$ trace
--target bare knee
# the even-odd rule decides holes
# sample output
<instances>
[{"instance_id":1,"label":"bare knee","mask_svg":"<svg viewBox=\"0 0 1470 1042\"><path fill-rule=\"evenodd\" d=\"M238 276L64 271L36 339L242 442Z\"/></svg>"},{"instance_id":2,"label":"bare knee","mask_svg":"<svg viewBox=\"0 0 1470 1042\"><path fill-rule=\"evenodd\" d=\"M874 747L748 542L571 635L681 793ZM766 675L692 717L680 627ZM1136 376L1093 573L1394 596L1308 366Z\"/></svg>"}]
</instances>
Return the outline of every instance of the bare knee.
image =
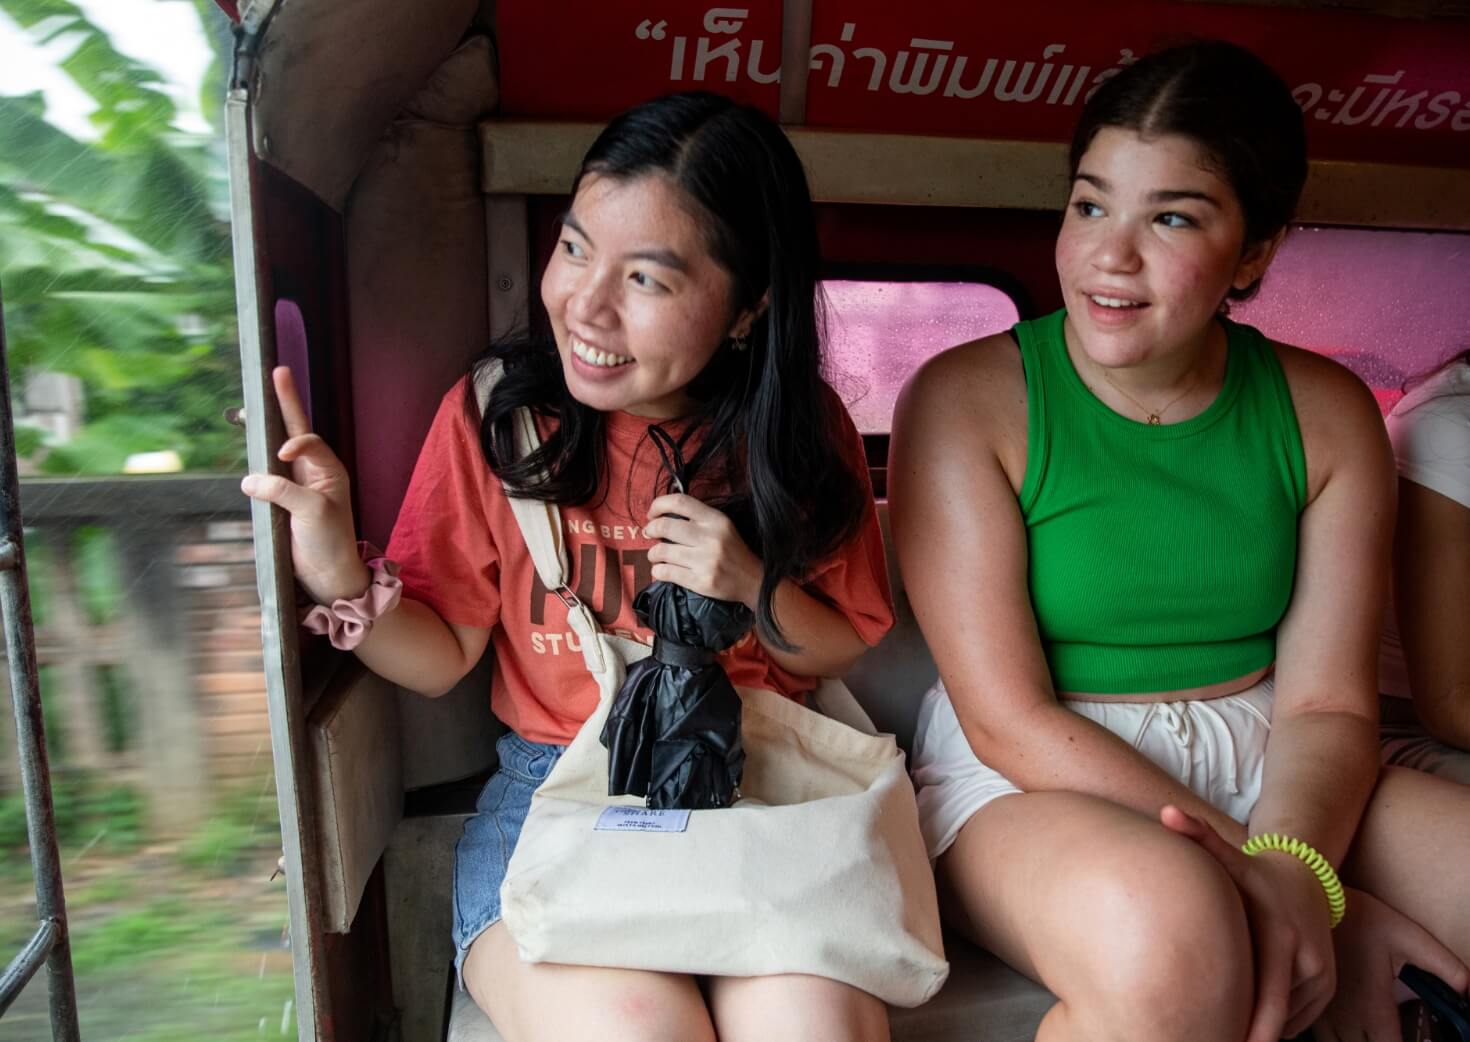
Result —
<instances>
[{"instance_id":1,"label":"bare knee","mask_svg":"<svg viewBox=\"0 0 1470 1042\"><path fill-rule=\"evenodd\" d=\"M521 1007L506 1019L510 1022L503 1027L498 1010L493 1019L509 1042L560 1042L568 1038L595 1038L602 1042L717 1042L714 1028L702 1002L671 1002L668 995L656 990L631 989L611 993L594 989L589 994L572 985L560 994L560 1008L553 1014L549 1010Z\"/></svg>"},{"instance_id":2,"label":"bare knee","mask_svg":"<svg viewBox=\"0 0 1470 1042\"><path fill-rule=\"evenodd\" d=\"M1083 1017L1097 1037L1142 1042L1187 1039L1209 1042L1240 1042L1251 1010L1253 969L1250 938L1242 903L1230 879L1209 854L1176 837L1161 836L1141 852L1145 857L1101 858L1094 876L1086 884L1094 912L1090 923L1095 955L1091 978L1068 1003Z\"/></svg>"},{"instance_id":3,"label":"bare knee","mask_svg":"<svg viewBox=\"0 0 1470 1042\"><path fill-rule=\"evenodd\" d=\"M703 1006L692 1008L683 1004L670 1005L664 995L636 991L614 998L609 1008L595 1014L604 1024L597 1036L601 1042L717 1042L714 1029Z\"/></svg>"},{"instance_id":4,"label":"bare knee","mask_svg":"<svg viewBox=\"0 0 1470 1042\"><path fill-rule=\"evenodd\" d=\"M769 1042L773 1039L795 1038L839 1042L888 1042L890 1036L886 1008L878 998L853 987L828 979L804 975L781 975L757 978L712 978L709 983L709 1005L721 1042Z\"/></svg>"},{"instance_id":5,"label":"bare knee","mask_svg":"<svg viewBox=\"0 0 1470 1042\"><path fill-rule=\"evenodd\" d=\"M946 890L963 902L961 923L971 925L974 938L1050 988L1060 1001L1044 1021L1039 1039L1076 1038L1159 1042L1241 1042L1251 1011L1254 966L1244 906L1229 876L1207 852L1149 819L1116 804L1075 793L1033 793L999 799L974 817L938 868Z\"/></svg>"},{"instance_id":6,"label":"bare knee","mask_svg":"<svg viewBox=\"0 0 1470 1042\"><path fill-rule=\"evenodd\" d=\"M464 966L465 982L473 998L509 1042L562 1042L566 1039L597 1039L601 1042L717 1042L713 1026L696 982L687 976L612 969L522 962L503 924L497 924L475 941Z\"/></svg>"}]
</instances>

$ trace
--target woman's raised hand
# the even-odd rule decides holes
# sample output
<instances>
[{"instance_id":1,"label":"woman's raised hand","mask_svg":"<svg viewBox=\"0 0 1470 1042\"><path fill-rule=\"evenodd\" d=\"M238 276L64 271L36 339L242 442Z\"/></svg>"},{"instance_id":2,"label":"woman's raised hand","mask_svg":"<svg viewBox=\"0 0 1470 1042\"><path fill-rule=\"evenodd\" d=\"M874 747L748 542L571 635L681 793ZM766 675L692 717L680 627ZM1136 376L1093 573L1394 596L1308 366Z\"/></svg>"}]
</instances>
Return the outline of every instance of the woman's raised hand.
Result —
<instances>
[{"instance_id":1,"label":"woman's raised hand","mask_svg":"<svg viewBox=\"0 0 1470 1042\"><path fill-rule=\"evenodd\" d=\"M242 479L242 491L253 498L278 505L289 512L293 563L297 579L316 602L328 604L339 598L356 596L369 586L370 574L358 555L349 493L350 483L345 467L319 435L312 433L289 368L276 367L271 374L288 437L277 453L279 459L290 465L290 477L253 473Z\"/></svg>"},{"instance_id":2,"label":"woman's raised hand","mask_svg":"<svg viewBox=\"0 0 1470 1042\"><path fill-rule=\"evenodd\" d=\"M1255 1002L1245 1042L1274 1042L1297 1035L1315 1022L1335 993L1336 971L1328 905L1320 883L1306 865L1288 853L1268 852L1251 857L1223 838L1209 824L1168 805L1159 816L1165 827L1195 841L1220 863L1235 883L1245 905L1255 952Z\"/></svg>"},{"instance_id":3,"label":"woman's raised hand","mask_svg":"<svg viewBox=\"0 0 1470 1042\"><path fill-rule=\"evenodd\" d=\"M759 594L763 573L763 563L745 544L731 521L724 513L686 494L670 494L656 498L652 504L644 533L661 541L649 550L652 578L676 583L694 592L717 599L742 603L754 611Z\"/></svg>"}]
</instances>

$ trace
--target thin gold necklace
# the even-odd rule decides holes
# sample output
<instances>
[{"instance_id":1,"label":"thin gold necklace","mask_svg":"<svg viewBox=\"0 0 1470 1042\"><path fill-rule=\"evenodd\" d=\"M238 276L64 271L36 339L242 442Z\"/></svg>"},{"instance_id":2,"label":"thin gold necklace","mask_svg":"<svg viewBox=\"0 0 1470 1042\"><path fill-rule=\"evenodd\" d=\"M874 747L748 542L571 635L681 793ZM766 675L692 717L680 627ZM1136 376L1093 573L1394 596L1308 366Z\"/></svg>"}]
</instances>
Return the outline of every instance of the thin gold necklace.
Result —
<instances>
[{"instance_id":1,"label":"thin gold necklace","mask_svg":"<svg viewBox=\"0 0 1470 1042\"><path fill-rule=\"evenodd\" d=\"M1150 425L1161 425L1162 415L1192 390L1198 378L1199 368L1196 369L1188 383L1182 391L1161 408L1154 410L1140 402L1130 394L1113 379L1109 370L1104 367L1102 374L1105 380L1115 389L1147 416L1146 423Z\"/></svg>"}]
</instances>

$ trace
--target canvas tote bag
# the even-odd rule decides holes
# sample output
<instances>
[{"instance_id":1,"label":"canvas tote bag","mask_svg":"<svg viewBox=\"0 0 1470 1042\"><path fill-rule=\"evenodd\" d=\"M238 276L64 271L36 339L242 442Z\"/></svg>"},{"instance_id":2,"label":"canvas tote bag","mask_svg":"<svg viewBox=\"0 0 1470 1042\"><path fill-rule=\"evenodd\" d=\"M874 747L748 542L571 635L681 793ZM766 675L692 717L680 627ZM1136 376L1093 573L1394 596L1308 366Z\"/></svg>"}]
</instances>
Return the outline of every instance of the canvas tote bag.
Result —
<instances>
[{"instance_id":1,"label":"canvas tote bag","mask_svg":"<svg viewBox=\"0 0 1470 1042\"><path fill-rule=\"evenodd\" d=\"M637 812L623 822L638 830L598 829L608 807L643 808L641 798L607 796L608 754L598 739L627 665L649 654L649 647L601 632L590 610L571 592L560 514L555 504L512 498L511 503L540 579L564 601L588 671L599 685L599 704L536 793L501 889L503 917L523 960L710 975L751 976L798 973L837 979L899 1006L917 1006L936 994L947 974L933 877L919 829L914 795L893 736L875 734L859 704L840 682L825 682L816 699L826 716L772 691L741 688L746 759L739 803L719 810ZM522 409L516 418L518 445L523 455L540 443L530 414ZM646 824L678 831L641 831Z\"/></svg>"}]
</instances>

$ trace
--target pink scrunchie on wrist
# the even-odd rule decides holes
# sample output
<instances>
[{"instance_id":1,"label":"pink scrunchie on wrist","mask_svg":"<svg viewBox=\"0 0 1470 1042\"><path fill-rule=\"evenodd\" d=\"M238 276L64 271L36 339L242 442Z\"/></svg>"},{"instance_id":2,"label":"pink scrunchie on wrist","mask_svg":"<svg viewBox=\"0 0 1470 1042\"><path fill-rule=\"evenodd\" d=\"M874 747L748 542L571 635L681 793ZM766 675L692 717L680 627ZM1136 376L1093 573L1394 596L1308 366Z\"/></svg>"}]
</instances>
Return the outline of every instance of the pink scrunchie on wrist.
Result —
<instances>
[{"instance_id":1,"label":"pink scrunchie on wrist","mask_svg":"<svg viewBox=\"0 0 1470 1042\"><path fill-rule=\"evenodd\" d=\"M373 575L365 592L353 599L339 598L329 606L316 604L301 613L300 625L312 633L327 635L333 647L350 652L362 642L376 619L395 608L399 602L402 591L398 564L384 556L380 550L366 542L358 542L358 551Z\"/></svg>"}]
</instances>

